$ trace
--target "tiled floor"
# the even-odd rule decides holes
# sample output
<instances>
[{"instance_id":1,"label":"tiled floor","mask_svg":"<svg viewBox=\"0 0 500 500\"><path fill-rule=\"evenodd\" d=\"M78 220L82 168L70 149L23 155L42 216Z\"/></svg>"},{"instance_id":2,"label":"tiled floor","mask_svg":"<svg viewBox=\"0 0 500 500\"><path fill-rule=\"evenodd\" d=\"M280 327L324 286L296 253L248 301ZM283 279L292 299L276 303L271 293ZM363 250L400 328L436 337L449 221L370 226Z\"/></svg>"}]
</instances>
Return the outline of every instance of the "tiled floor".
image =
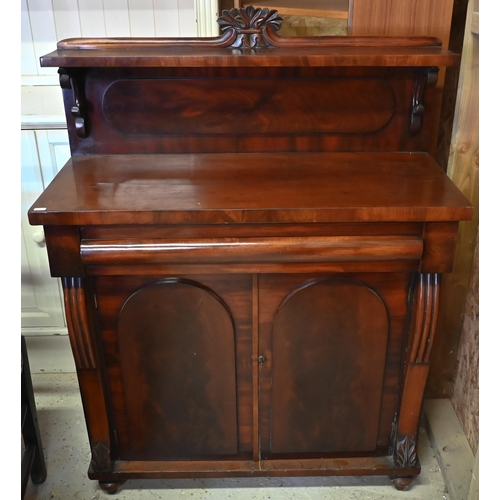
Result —
<instances>
[{"instance_id":1,"label":"tiled floor","mask_svg":"<svg viewBox=\"0 0 500 500\"><path fill-rule=\"evenodd\" d=\"M422 467L422 473L412 484L408 491L398 492L386 477L363 477L359 478L341 477L297 478L252 478L177 480L141 480L127 481L118 491L116 495L110 496L101 490L95 481L90 481L86 475L90 459L84 418L75 374L37 374L32 376L48 473L46 482L37 486L30 482L24 500L102 500L108 497L123 500L136 499L195 500L227 500L296 500L300 499L315 500L332 499L341 500L354 499L387 500L450 500L440 470L426 434L423 428L419 444L419 455Z\"/></svg>"}]
</instances>

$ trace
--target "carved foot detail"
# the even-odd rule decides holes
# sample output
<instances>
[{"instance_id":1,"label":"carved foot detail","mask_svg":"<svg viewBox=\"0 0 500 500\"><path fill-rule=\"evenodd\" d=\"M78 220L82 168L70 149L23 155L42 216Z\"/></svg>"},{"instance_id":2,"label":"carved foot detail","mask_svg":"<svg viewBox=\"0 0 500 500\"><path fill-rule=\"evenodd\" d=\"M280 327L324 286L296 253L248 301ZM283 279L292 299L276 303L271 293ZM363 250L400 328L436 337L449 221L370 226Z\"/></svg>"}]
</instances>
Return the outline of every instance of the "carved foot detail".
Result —
<instances>
[{"instance_id":1,"label":"carved foot detail","mask_svg":"<svg viewBox=\"0 0 500 500\"><path fill-rule=\"evenodd\" d=\"M411 437L406 435L399 439L396 445L396 452L394 457L395 465L399 467L415 467L418 462L417 452L416 437Z\"/></svg>"},{"instance_id":2,"label":"carved foot detail","mask_svg":"<svg viewBox=\"0 0 500 500\"><path fill-rule=\"evenodd\" d=\"M411 484L415 478L415 476L405 476L403 477L393 477L391 480L397 490L401 491L402 490Z\"/></svg>"},{"instance_id":3,"label":"carved foot detail","mask_svg":"<svg viewBox=\"0 0 500 500\"><path fill-rule=\"evenodd\" d=\"M115 482L99 481L99 484L100 488L109 494L113 494L116 493L120 485L121 485L125 482L123 481Z\"/></svg>"}]
</instances>

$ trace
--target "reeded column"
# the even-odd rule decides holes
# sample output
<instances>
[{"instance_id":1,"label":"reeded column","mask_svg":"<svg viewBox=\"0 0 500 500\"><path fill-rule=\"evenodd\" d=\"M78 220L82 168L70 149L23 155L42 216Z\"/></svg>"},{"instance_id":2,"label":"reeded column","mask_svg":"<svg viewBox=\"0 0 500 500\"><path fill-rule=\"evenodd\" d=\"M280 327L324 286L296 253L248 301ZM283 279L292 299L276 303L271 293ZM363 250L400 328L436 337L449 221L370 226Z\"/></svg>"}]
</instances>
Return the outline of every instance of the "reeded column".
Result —
<instances>
[{"instance_id":1,"label":"reeded column","mask_svg":"<svg viewBox=\"0 0 500 500\"><path fill-rule=\"evenodd\" d=\"M429 370L429 363L435 336L439 305L440 274L435 273L420 273L417 277L414 287L411 314L410 332L408 348L408 356L405 368L402 396L396 436L394 446L394 460L396 467L404 469L418 466L417 447L417 440L420 414L424 390ZM398 477L392 478L396 488L402 489L412 482L414 476L409 477Z\"/></svg>"}]
</instances>

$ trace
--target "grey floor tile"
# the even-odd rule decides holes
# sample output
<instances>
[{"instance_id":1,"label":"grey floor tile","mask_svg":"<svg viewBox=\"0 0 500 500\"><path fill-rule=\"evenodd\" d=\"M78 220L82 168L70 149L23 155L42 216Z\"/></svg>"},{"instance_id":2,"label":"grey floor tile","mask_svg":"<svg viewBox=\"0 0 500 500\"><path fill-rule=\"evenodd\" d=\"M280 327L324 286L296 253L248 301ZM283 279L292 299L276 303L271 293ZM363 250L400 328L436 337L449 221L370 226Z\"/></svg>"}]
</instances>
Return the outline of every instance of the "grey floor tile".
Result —
<instances>
[{"instance_id":1,"label":"grey floor tile","mask_svg":"<svg viewBox=\"0 0 500 500\"><path fill-rule=\"evenodd\" d=\"M83 412L75 374L37 374L32 376L48 473L46 483L39 485L28 484L25 500L127 500L131 499L200 500L343 500L351 499L376 500L449 500L441 473L425 430L421 430L419 452L422 468L421 474L406 491L398 492L386 477L329 477L307 478L253 478L166 480L139 480L127 481L114 496L101 491L95 481L89 480L87 476L90 455Z\"/></svg>"}]
</instances>

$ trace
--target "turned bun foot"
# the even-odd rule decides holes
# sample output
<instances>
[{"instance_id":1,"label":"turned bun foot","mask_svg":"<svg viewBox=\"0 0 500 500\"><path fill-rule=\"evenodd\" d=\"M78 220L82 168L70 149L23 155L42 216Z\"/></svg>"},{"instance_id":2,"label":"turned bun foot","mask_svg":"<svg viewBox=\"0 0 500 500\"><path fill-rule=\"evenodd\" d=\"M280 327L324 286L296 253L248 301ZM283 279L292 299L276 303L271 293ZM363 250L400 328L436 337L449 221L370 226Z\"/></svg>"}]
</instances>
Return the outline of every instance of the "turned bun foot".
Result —
<instances>
[{"instance_id":1,"label":"turned bun foot","mask_svg":"<svg viewBox=\"0 0 500 500\"><path fill-rule=\"evenodd\" d=\"M400 491L402 490L411 484L415 478L415 476L406 476L404 477L394 477L391 479L396 489Z\"/></svg>"},{"instance_id":2,"label":"turned bun foot","mask_svg":"<svg viewBox=\"0 0 500 500\"><path fill-rule=\"evenodd\" d=\"M109 494L113 494L114 493L118 490L119 486L123 484L123 480L122 482L113 482L99 481L99 484L100 488Z\"/></svg>"}]
</instances>

